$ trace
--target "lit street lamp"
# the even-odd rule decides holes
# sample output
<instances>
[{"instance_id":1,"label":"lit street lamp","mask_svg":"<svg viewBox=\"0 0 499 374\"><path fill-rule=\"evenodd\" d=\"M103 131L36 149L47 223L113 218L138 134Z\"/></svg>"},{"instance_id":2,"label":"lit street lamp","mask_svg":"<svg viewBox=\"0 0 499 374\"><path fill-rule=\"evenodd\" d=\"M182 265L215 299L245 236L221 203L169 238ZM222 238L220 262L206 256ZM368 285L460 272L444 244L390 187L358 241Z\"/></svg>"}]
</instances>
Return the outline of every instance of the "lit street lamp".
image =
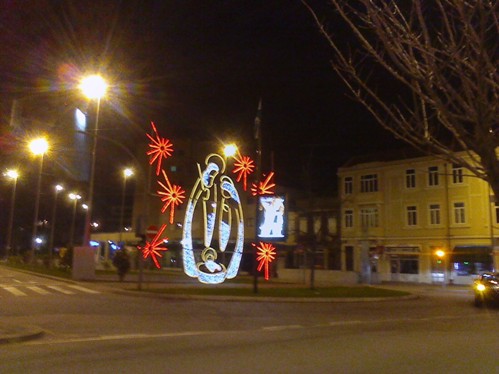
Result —
<instances>
[{"instance_id":1,"label":"lit street lamp","mask_svg":"<svg viewBox=\"0 0 499 374\"><path fill-rule=\"evenodd\" d=\"M40 194L42 173L43 163L43 155L47 152L48 148L48 141L44 138L38 138L33 140L29 143L29 147L32 154L36 156L40 156L40 161L39 165L36 195L35 208L33 226L32 236L31 243L31 250L29 262L31 262L34 260L36 244L39 208Z\"/></svg>"},{"instance_id":2,"label":"lit street lamp","mask_svg":"<svg viewBox=\"0 0 499 374\"><path fill-rule=\"evenodd\" d=\"M121 206L120 219L119 238L119 242L123 241L122 240L122 235L124 223L124 208L125 202L126 188L126 184L127 178L133 175L133 170L129 168L125 168L123 171L123 184L122 197Z\"/></svg>"},{"instance_id":3,"label":"lit street lamp","mask_svg":"<svg viewBox=\"0 0 499 374\"><path fill-rule=\"evenodd\" d=\"M100 104L101 99L105 94L107 89L107 85L103 78L97 75L93 75L83 79L80 85L80 88L85 96L90 99L96 99L97 103L96 116L92 142L91 165L88 192L88 208L85 215L85 224L83 246L90 245L90 235L91 217L93 209L93 201L96 157L98 124L99 120Z\"/></svg>"},{"instance_id":4,"label":"lit street lamp","mask_svg":"<svg viewBox=\"0 0 499 374\"><path fill-rule=\"evenodd\" d=\"M49 267L52 267L52 259L53 251L54 239L55 225L56 217L57 203L57 199L59 192L63 190L64 188L60 185L59 184L55 186L54 191L54 202L52 211L51 228L49 242Z\"/></svg>"},{"instance_id":5,"label":"lit street lamp","mask_svg":"<svg viewBox=\"0 0 499 374\"><path fill-rule=\"evenodd\" d=\"M442 286L445 287L446 281L446 269L445 252L442 250L440 249L435 252L435 253L437 257L442 264L442 271L443 275Z\"/></svg>"},{"instance_id":6,"label":"lit street lamp","mask_svg":"<svg viewBox=\"0 0 499 374\"><path fill-rule=\"evenodd\" d=\"M237 146L234 144L229 144L225 146L223 151L226 158L233 157L237 154L238 150Z\"/></svg>"},{"instance_id":7,"label":"lit street lamp","mask_svg":"<svg viewBox=\"0 0 499 374\"><path fill-rule=\"evenodd\" d=\"M69 248L73 248L74 239L75 223L76 209L78 200L81 199L81 196L75 193L71 193L67 196L73 201L72 220L70 229Z\"/></svg>"},{"instance_id":8,"label":"lit street lamp","mask_svg":"<svg viewBox=\"0 0 499 374\"><path fill-rule=\"evenodd\" d=\"M16 187L17 186L18 172L15 170L7 170L5 174L6 177L13 180L13 183L11 199L11 205L9 217L7 236L7 240L5 254L6 259L9 255L11 250L12 236L13 223L15 203Z\"/></svg>"}]
</instances>

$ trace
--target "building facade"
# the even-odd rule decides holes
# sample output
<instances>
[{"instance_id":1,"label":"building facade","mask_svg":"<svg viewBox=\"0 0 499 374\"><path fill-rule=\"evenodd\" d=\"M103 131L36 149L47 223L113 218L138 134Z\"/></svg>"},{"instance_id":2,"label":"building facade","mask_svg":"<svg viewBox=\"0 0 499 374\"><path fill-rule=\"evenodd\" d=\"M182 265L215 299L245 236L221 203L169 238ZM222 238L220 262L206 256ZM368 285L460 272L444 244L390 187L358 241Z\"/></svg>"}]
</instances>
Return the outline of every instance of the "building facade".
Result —
<instances>
[{"instance_id":1,"label":"building facade","mask_svg":"<svg viewBox=\"0 0 499 374\"><path fill-rule=\"evenodd\" d=\"M398 281L403 282L469 284L475 275L483 271L497 269L499 254L496 239L499 233L499 208L487 183L473 176L461 167L433 157L405 153L391 157L371 157L369 161L353 160L338 170L341 211L341 245L343 270L357 272L364 282Z\"/></svg>"}]
</instances>

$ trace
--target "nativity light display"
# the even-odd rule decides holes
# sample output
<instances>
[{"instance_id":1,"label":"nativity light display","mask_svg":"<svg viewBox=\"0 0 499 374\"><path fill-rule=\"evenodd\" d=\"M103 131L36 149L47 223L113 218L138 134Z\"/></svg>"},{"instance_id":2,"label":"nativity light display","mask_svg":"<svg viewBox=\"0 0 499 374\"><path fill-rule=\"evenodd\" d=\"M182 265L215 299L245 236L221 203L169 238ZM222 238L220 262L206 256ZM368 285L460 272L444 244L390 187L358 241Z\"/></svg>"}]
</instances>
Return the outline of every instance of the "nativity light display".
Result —
<instances>
[{"instance_id":1,"label":"nativity light display","mask_svg":"<svg viewBox=\"0 0 499 374\"><path fill-rule=\"evenodd\" d=\"M198 177L195 183L188 201L186 210L182 243L184 271L188 276L196 278L202 283L219 284L228 279L234 278L238 272L242 256L244 244L244 224L243 211L240 198L236 188L231 178L224 174L226 166L223 158L217 154L211 154L206 158L204 168L198 164ZM195 248L193 238L193 223L196 217L200 217L203 223L202 245ZM230 257L228 264L224 264L222 253ZM231 250L226 250L232 237Z\"/></svg>"},{"instance_id":2,"label":"nativity light display","mask_svg":"<svg viewBox=\"0 0 499 374\"><path fill-rule=\"evenodd\" d=\"M238 273L244 249L244 215L240 196L233 180L226 172L226 158L214 153L207 156L203 166L197 164L198 175L190 194L185 211L182 239L183 266L185 274L198 279L201 283L218 284L235 277ZM157 192L163 203L161 210L162 214L168 212L170 225L174 222L175 209L183 203L186 196L183 188L171 182L163 166L163 162L173 155L174 147L170 140L160 136L154 123L151 122L152 134L146 134L149 140L147 154L150 166L155 168L159 188ZM162 224L155 237L140 248L144 259L151 258L157 268L161 267L159 259L162 252L167 250L163 236L167 224ZM252 244L258 251L255 259L259 262L257 270L265 272L265 279L269 280L269 265L275 258L276 254L274 245L260 242L258 246ZM247 188L247 178L255 169L254 161L250 157L238 155L235 159L233 172L238 183L242 181L244 192ZM274 173L270 172L264 181L252 184L251 191L252 196L271 195L275 186L272 180ZM200 229L194 230L198 225Z\"/></svg>"}]
</instances>

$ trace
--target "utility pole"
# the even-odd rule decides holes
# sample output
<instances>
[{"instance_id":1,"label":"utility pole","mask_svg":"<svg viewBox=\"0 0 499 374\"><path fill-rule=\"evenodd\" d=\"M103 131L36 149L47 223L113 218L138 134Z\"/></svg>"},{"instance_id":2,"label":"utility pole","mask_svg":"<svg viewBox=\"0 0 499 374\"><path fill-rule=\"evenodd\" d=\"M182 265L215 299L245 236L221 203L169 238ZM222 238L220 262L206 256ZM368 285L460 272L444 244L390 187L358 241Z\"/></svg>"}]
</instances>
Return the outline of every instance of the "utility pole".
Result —
<instances>
[{"instance_id":1,"label":"utility pole","mask_svg":"<svg viewBox=\"0 0 499 374\"><path fill-rule=\"evenodd\" d=\"M257 114L255 118L254 127L254 134L256 142L256 160L255 175L256 185L260 184L261 174L262 150L261 120L262 100L260 99L258 106ZM258 293L258 281L257 258L257 244L259 229L258 225L259 205L259 195L257 192L255 203L255 243L253 257L253 289L254 293Z\"/></svg>"}]
</instances>

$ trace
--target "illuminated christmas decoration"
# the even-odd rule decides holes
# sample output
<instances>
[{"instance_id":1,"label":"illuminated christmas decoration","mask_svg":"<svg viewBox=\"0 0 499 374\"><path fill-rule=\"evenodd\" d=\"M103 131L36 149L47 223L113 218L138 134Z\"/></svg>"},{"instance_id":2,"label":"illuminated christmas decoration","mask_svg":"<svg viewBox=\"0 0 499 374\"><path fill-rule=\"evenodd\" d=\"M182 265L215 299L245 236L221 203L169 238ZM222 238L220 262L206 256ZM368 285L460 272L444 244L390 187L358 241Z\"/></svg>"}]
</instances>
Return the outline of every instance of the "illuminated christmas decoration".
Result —
<instances>
[{"instance_id":1,"label":"illuminated christmas decoration","mask_svg":"<svg viewBox=\"0 0 499 374\"><path fill-rule=\"evenodd\" d=\"M253 242L252 245L256 247L257 251L257 256L256 260L259 262L257 270L260 271L264 268L264 272L265 280L269 280L269 265L275 258L276 253L275 248L272 244L268 243L262 243L261 241L257 247Z\"/></svg>"},{"instance_id":2,"label":"illuminated christmas decoration","mask_svg":"<svg viewBox=\"0 0 499 374\"><path fill-rule=\"evenodd\" d=\"M274 193L272 189L275 187L275 183L269 181L273 178L274 172L270 172L267 177L263 182L259 182L257 187L256 183L253 183L251 188L251 192L253 196L262 195L268 194L271 195Z\"/></svg>"},{"instance_id":3,"label":"illuminated christmas decoration","mask_svg":"<svg viewBox=\"0 0 499 374\"><path fill-rule=\"evenodd\" d=\"M197 278L201 283L216 284L221 283L226 279L231 279L237 275L242 256L244 240L244 223L242 205L237 191L231 178L225 175L225 161L219 154L211 154L206 158L204 171L198 163L199 176L193 188L187 204L182 242L183 254L184 272L189 276ZM194 248L192 235L193 223L196 218L203 221L203 238L197 241L202 242L202 248ZM233 247L231 252L226 250L232 238ZM214 240L214 233L218 227L218 241ZM223 261L224 257L228 257L228 265ZM219 258L219 252L225 254ZM235 233L232 233L234 227Z\"/></svg>"},{"instance_id":4,"label":"illuminated christmas decoration","mask_svg":"<svg viewBox=\"0 0 499 374\"><path fill-rule=\"evenodd\" d=\"M166 224L163 224L160 228L155 236L151 242L146 242L146 245L143 247L138 247L142 252L143 258L145 259L150 256L152 259L155 265L158 269L161 267L156 257L162 257L160 251L166 251L167 248L161 246L164 245L164 239L160 239L162 234L166 227Z\"/></svg>"},{"instance_id":5,"label":"illuminated christmas decoration","mask_svg":"<svg viewBox=\"0 0 499 374\"><path fill-rule=\"evenodd\" d=\"M174 220L174 215L175 207L181 204L185 196L185 191L179 186L171 184L164 170L162 170L162 173L166 182L166 185L158 180L158 184L164 189L162 190L157 190L158 194L162 196L161 201L165 202L164 206L162 207L161 212L164 213L169 206L170 208L170 219L169 221L171 225Z\"/></svg>"},{"instance_id":6,"label":"illuminated christmas decoration","mask_svg":"<svg viewBox=\"0 0 499 374\"><path fill-rule=\"evenodd\" d=\"M151 148L146 154L150 157L149 164L152 165L157 160L156 175L159 175L161 168L163 159L165 159L172 155L173 151L173 145L168 139L160 137L155 126L153 122L151 122L152 129L155 135L155 138L148 134L145 135L152 141L149 144L149 148Z\"/></svg>"},{"instance_id":7,"label":"illuminated christmas decoration","mask_svg":"<svg viewBox=\"0 0 499 374\"><path fill-rule=\"evenodd\" d=\"M247 189L247 175L251 174L254 170L255 166L253 160L249 159L251 158L247 156L239 156L234 164L235 166L235 170L234 168L233 173L238 173L237 180L237 182L240 182L241 178L243 179L243 186L245 192Z\"/></svg>"}]
</instances>

